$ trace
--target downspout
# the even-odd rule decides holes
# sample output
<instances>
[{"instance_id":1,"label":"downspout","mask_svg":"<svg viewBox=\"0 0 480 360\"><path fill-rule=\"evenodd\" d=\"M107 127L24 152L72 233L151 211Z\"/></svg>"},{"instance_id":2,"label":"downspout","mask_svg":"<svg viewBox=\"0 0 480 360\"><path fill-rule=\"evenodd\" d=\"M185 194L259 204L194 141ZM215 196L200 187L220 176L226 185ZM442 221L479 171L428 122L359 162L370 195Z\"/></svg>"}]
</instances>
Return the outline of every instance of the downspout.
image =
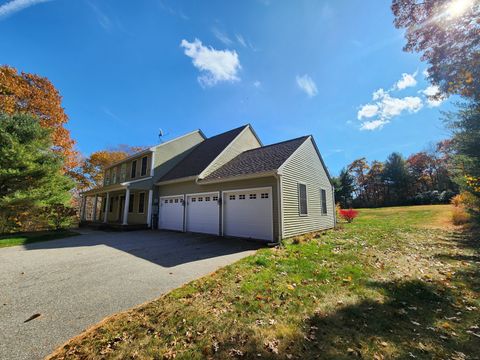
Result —
<instances>
[{"instance_id":1,"label":"downspout","mask_svg":"<svg viewBox=\"0 0 480 360\"><path fill-rule=\"evenodd\" d=\"M333 209L334 225L335 228L337 225L336 209L335 196L335 188L333 184L332 187L332 193Z\"/></svg>"},{"instance_id":2,"label":"downspout","mask_svg":"<svg viewBox=\"0 0 480 360\"><path fill-rule=\"evenodd\" d=\"M282 203L283 196L282 181L281 176L283 175L279 172L277 172L274 176L277 180L277 197L278 215L277 213L278 219L278 234L277 241L272 243L269 243L269 246L275 246L280 245L283 239L283 201Z\"/></svg>"}]
</instances>

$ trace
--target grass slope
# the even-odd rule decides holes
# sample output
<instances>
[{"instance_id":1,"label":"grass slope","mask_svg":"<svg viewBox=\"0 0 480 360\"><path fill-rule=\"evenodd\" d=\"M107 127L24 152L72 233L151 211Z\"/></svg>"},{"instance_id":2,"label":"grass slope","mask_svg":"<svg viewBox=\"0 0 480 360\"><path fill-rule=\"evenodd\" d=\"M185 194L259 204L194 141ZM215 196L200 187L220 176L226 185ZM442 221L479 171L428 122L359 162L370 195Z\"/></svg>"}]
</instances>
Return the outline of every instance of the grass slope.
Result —
<instances>
[{"instance_id":1,"label":"grass slope","mask_svg":"<svg viewBox=\"0 0 480 360\"><path fill-rule=\"evenodd\" d=\"M64 238L79 235L79 233L73 231L67 230L58 230L60 231L39 232L35 233L31 233L8 235L0 236L0 248L5 247L20 245L24 245L36 242L46 241Z\"/></svg>"},{"instance_id":2,"label":"grass slope","mask_svg":"<svg viewBox=\"0 0 480 360\"><path fill-rule=\"evenodd\" d=\"M361 210L359 218L353 224L344 224L338 230L325 232L308 241L289 242L281 249L262 249L255 254L202 279L190 283L152 302L109 318L59 349L52 355L53 359L75 358L150 359L261 358L274 359L429 358L478 358L480 346L480 297L478 235L448 226L450 206L420 206L412 207Z\"/></svg>"}]
</instances>

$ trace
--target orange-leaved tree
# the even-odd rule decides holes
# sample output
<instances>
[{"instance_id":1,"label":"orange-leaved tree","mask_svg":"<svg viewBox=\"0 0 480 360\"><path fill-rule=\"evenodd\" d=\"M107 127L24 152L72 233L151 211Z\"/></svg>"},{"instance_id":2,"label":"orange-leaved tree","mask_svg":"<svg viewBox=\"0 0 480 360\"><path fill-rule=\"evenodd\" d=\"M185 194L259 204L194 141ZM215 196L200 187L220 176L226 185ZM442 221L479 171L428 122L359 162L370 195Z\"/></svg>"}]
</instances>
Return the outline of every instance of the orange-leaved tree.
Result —
<instances>
[{"instance_id":1,"label":"orange-leaved tree","mask_svg":"<svg viewBox=\"0 0 480 360\"><path fill-rule=\"evenodd\" d=\"M29 114L38 118L41 126L52 130L51 136L54 150L62 154L64 161L64 171L71 172L78 164L78 153L74 150L75 141L71 138L69 130L65 128L68 118L61 103L62 98L59 92L47 78L36 75L23 72L19 73L15 68L7 66L0 66L0 112L11 115L16 113Z\"/></svg>"}]
</instances>

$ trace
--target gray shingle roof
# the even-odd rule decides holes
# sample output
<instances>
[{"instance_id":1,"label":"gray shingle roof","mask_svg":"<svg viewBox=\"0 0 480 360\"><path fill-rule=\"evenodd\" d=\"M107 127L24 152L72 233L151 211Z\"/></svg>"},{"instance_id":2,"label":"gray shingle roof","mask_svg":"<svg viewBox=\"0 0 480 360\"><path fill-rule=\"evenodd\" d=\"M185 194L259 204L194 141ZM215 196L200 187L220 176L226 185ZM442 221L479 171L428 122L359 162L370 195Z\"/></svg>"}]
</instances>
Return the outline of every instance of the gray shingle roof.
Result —
<instances>
[{"instance_id":1,"label":"gray shingle roof","mask_svg":"<svg viewBox=\"0 0 480 360\"><path fill-rule=\"evenodd\" d=\"M238 176L265 172L277 170L288 158L309 136L304 136L299 138L294 139L274 144L246 151L242 153L203 179L204 180L215 180Z\"/></svg>"},{"instance_id":2,"label":"gray shingle roof","mask_svg":"<svg viewBox=\"0 0 480 360\"><path fill-rule=\"evenodd\" d=\"M249 125L247 125L240 127L212 137L205 140L196 146L191 152L166 174L159 181L164 181L173 180L181 178L199 175L240 133Z\"/></svg>"}]
</instances>

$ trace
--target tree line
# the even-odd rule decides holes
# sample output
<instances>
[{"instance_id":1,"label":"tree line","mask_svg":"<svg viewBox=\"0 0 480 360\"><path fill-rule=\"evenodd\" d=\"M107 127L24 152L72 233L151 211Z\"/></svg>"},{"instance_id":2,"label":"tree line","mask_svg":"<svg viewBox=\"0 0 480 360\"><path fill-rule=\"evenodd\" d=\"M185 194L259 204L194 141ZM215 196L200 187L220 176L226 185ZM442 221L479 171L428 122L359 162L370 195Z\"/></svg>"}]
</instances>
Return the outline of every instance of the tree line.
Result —
<instances>
[{"instance_id":1,"label":"tree line","mask_svg":"<svg viewBox=\"0 0 480 360\"><path fill-rule=\"evenodd\" d=\"M411 155L406 159L399 153L395 152L389 155L384 162L375 160L368 162L366 158L360 158L355 160L341 171L338 177L333 178L335 189L335 199L343 208L350 207L372 207L410 205L447 203L458 193L459 187L455 182L451 169L452 155L452 146L451 141L443 141L438 143L428 151L422 151Z\"/></svg>"}]
</instances>

